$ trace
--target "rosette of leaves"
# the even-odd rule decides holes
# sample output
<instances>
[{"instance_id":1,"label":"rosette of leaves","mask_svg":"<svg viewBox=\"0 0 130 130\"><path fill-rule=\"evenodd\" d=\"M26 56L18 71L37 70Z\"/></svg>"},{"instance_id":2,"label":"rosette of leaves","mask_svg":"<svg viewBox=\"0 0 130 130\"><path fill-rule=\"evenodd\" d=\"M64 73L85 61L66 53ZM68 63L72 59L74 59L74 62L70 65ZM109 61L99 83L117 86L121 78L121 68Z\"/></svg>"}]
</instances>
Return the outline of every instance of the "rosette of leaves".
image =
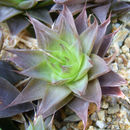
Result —
<instances>
[{"instance_id":1,"label":"rosette of leaves","mask_svg":"<svg viewBox=\"0 0 130 130\"><path fill-rule=\"evenodd\" d=\"M121 85L127 82L117 74L110 69L109 64L113 58L109 57L104 57L110 45L112 37L115 33L105 35L106 29L110 22L110 17L106 20L102 24L98 25L97 20L91 16L87 19L86 9L84 8L78 17L74 21L72 14L68 8L64 5L63 9L56 21L51 28L48 27L37 20L30 17L30 20L34 27L38 43L40 49L35 50L17 49L9 50L7 51L16 55L10 60L23 69L20 73L27 76L31 77L31 80L28 84L23 90L14 100L9 106L11 106L36 100L40 100L37 110L36 114L37 116L41 115L45 118L53 114L58 110L65 105L67 105L82 119L85 129L87 121L87 116L89 104L92 102L96 104L99 110L100 106L102 95L109 95L121 97L125 97L124 96L119 87ZM93 22L91 23L91 18L93 18Z\"/></svg>"},{"instance_id":2,"label":"rosette of leaves","mask_svg":"<svg viewBox=\"0 0 130 130\"><path fill-rule=\"evenodd\" d=\"M26 14L28 14L33 17L34 17L47 24L50 25L52 24L52 20L48 11L49 9L49 5L53 4L53 1L51 0L45 0L41 1L35 0L0 0L0 22L8 21L7 22L7 23L9 27L10 31L13 35L17 35L20 32L29 26L29 23L26 17Z\"/></svg>"},{"instance_id":3,"label":"rosette of leaves","mask_svg":"<svg viewBox=\"0 0 130 130\"><path fill-rule=\"evenodd\" d=\"M53 12L62 10L63 6L63 4L66 4L73 14L76 14L80 12L84 6L84 3L86 3L86 8L88 12L93 13L94 13L97 18L98 18L101 23L103 23L105 20L109 11L111 10L112 11L112 15L113 17L117 17L122 14L126 12L130 9L130 3L128 2L123 1L119 0L73 0L75 1L71 0L54 0L54 1L56 4L52 7L50 11Z\"/></svg>"}]
</instances>

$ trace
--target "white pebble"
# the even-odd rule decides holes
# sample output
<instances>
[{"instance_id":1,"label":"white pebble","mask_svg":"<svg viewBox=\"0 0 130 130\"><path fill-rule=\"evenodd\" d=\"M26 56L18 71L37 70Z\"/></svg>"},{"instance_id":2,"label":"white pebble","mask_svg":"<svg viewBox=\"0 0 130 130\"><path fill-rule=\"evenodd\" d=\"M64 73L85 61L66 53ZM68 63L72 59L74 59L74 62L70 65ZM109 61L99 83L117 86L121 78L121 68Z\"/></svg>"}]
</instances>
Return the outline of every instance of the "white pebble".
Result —
<instances>
[{"instance_id":1,"label":"white pebble","mask_svg":"<svg viewBox=\"0 0 130 130\"><path fill-rule=\"evenodd\" d=\"M124 54L129 52L129 48L125 45L123 46L122 47L122 51Z\"/></svg>"},{"instance_id":2,"label":"white pebble","mask_svg":"<svg viewBox=\"0 0 130 130\"><path fill-rule=\"evenodd\" d=\"M102 129L105 128L106 125L104 121L102 121L98 120L96 123L97 126Z\"/></svg>"}]
</instances>

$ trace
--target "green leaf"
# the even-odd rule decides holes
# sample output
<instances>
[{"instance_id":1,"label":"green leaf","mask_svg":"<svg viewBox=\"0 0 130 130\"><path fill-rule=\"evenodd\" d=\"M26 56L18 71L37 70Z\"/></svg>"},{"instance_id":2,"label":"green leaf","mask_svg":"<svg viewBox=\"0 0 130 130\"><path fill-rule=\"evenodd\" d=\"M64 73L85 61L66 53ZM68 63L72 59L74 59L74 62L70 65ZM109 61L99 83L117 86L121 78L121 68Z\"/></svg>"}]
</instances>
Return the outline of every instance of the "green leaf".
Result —
<instances>
[{"instance_id":1,"label":"green leaf","mask_svg":"<svg viewBox=\"0 0 130 130\"><path fill-rule=\"evenodd\" d=\"M69 84L68 85L69 89L75 94L80 95L78 96L84 95L87 87L88 81L88 75L85 76L81 79L77 81L73 82Z\"/></svg>"},{"instance_id":2,"label":"green leaf","mask_svg":"<svg viewBox=\"0 0 130 130\"><path fill-rule=\"evenodd\" d=\"M36 0L25 0L21 2L20 2L16 8L25 9L29 9L33 7L37 4L38 1Z\"/></svg>"},{"instance_id":3,"label":"green leaf","mask_svg":"<svg viewBox=\"0 0 130 130\"><path fill-rule=\"evenodd\" d=\"M85 54L83 56L82 64L81 64L79 72L75 80L75 81L78 80L79 80L86 75L87 75L88 72L93 66L91 59Z\"/></svg>"},{"instance_id":4,"label":"green leaf","mask_svg":"<svg viewBox=\"0 0 130 130\"><path fill-rule=\"evenodd\" d=\"M81 50L82 50L81 45L79 38L79 37L75 24L72 14L69 9L65 6L64 7L62 11L57 19L55 25L54 23L54 28L58 33L59 34L61 39L71 46L74 46L75 50L76 52L77 50L77 54L79 57Z\"/></svg>"},{"instance_id":5,"label":"green leaf","mask_svg":"<svg viewBox=\"0 0 130 130\"><path fill-rule=\"evenodd\" d=\"M12 17L21 13L23 12L21 11L11 7L1 6L0 4L0 22L2 22Z\"/></svg>"}]
</instances>

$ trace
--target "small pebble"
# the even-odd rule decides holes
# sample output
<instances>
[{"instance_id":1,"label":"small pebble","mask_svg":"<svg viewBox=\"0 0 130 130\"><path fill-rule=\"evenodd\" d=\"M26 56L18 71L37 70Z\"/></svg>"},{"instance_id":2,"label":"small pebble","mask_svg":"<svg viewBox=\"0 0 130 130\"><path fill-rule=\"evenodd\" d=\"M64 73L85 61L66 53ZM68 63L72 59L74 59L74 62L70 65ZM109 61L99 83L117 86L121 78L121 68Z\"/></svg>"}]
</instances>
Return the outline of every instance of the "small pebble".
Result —
<instances>
[{"instance_id":1,"label":"small pebble","mask_svg":"<svg viewBox=\"0 0 130 130\"><path fill-rule=\"evenodd\" d=\"M130 59L130 53L126 53L126 56L129 61Z\"/></svg>"},{"instance_id":2,"label":"small pebble","mask_svg":"<svg viewBox=\"0 0 130 130\"><path fill-rule=\"evenodd\" d=\"M93 121L97 121L98 119L97 113L95 111L91 116L91 120Z\"/></svg>"},{"instance_id":3,"label":"small pebble","mask_svg":"<svg viewBox=\"0 0 130 130\"><path fill-rule=\"evenodd\" d=\"M94 130L96 129L92 126L89 126L88 130Z\"/></svg>"},{"instance_id":4,"label":"small pebble","mask_svg":"<svg viewBox=\"0 0 130 130\"><path fill-rule=\"evenodd\" d=\"M97 113L99 120L104 121L105 121L105 112L106 111L102 110L98 112Z\"/></svg>"},{"instance_id":5,"label":"small pebble","mask_svg":"<svg viewBox=\"0 0 130 130\"><path fill-rule=\"evenodd\" d=\"M116 62L112 64L111 63L112 70L116 72L118 71L118 66Z\"/></svg>"},{"instance_id":6,"label":"small pebble","mask_svg":"<svg viewBox=\"0 0 130 130\"><path fill-rule=\"evenodd\" d=\"M122 49L121 47L123 53L125 54L129 52L129 48L125 45L123 47L122 45Z\"/></svg>"},{"instance_id":7,"label":"small pebble","mask_svg":"<svg viewBox=\"0 0 130 130\"><path fill-rule=\"evenodd\" d=\"M114 105L113 107L109 107L108 110L108 114L114 114L118 112L119 112L119 104Z\"/></svg>"},{"instance_id":8,"label":"small pebble","mask_svg":"<svg viewBox=\"0 0 130 130\"><path fill-rule=\"evenodd\" d=\"M129 48L130 48L130 36L127 38L126 39L124 44Z\"/></svg>"},{"instance_id":9,"label":"small pebble","mask_svg":"<svg viewBox=\"0 0 130 130\"><path fill-rule=\"evenodd\" d=\"M97 120L96 123L97 126L102 129L106 127L106 125L104 121Z\"/></svg>"},{"instance_id":10,"label":"small pebble","mask_svg":"<svg viewBox=\"0 0 130 130\"><path fill-rule=\"evenodd\" d=\"M106 109L110 106L109 105L107 102L103 101L101 108Z\"/></svg>"},{"instance_id":11,"label":"small pebble","mask_svg":"<svg viewBox=\"0 0 130 130\"><path fill-rule=\"evenodd\" d=\"M107 121L110 122L113 120L109 117L107 117Z\"/></svg>"}]
</instances>

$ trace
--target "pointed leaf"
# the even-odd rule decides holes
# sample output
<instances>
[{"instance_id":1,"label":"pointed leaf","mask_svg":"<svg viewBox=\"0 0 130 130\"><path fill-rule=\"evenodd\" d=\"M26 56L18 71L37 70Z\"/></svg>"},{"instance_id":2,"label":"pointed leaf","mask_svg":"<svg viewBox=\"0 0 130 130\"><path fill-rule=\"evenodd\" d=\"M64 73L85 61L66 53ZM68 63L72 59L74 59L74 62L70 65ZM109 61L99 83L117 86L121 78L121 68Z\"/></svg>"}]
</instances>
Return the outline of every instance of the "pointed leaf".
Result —
<instances>
[{"instance_id":1,"label":"pointed leaf","mask_svg":"<svg viewBox=\"0 0 130 130\"><path fill-rule=\"evenodd\" d=\"M65 105L69 101L73 98L72 97L70 94L71 92L67 87L61 86L48 86L48 90L47 88L45 95L43 95L43 99L38 109L37 114L37 115L41 115L42 114L44 118L45 118L50 115L55 113L57 110L58 109ZM67 100L64 99L67 98Z\"/></svg>"},{"instance_id":2,"label":"pointed leaf","mask_svg":"<svg viewBox=\"0 0 130 130\"><path fill-rule=\"evenodd\" d=\"M51 69L48 65L46 61L43 62L38 65L34 67L32 67L28 69L26 69L20 72L21 74L32 77L33 78L40 79L44 80L43 79L47 81L52 81L53 79L53 73Z\"/></svg>"},{"instance_id":3,"label":"pointed leaf","mask_svg":"<svg viewBox=\"0 0 130 130\"><path fill-rule=\"evenodd\" d=\"M83 50L85 54L90 55L95 41L97 33L98 25L96 20L92 25L87 28L86 29L85 31L81 33L80 38L82 45Z\"/></svg>"},{"instance_id":4,"label":"pointed leaf","mask_svg":"<svg viewBox=\"0 0 130 130\"><path fill-rule=\"evenodd\" d=\"M12 85L6 80L2 78L0 78L0 118L8 117L24 112L28 112L26 111L32 110L32 104L28 103L26 103L18 105L11 107L7 107L15 98L20 92Z\"/></svg>"},{"instance_id":5,"label":"pointed leaf","mask_svg":"<svg viewBox=\"0 0 130 130\"><path fill-rule=\"evenodd\" d=\"M92 9L93 12L97 17L100 21L102 23L106 20L107 14L108 12L110 7L110 3L108 4L94 8L95 9Z\"/></svg>"},{"instance_id":6,"label":"pointed leaf","mask_svg":"<svg viewBox=\"0 0 130 130\"><path fill-rule=\"evenodd\" d=\"M21 81L21 80L25 79L25 76L19 74L14 71L18 71L13 65L6 61L0 61L0 77L2 77L7 80L12 84L14 85Z\"/></svg>"},{"instance_id":7,"label":"pointed leaf","mask_svg":"<svg viewBox=\"0 0 130 130\"><path fill-rule=\"evenodd\" d=\"M101 97L102 97L101 88L98 80L96 79L94 80L89 82L87 87L85 95L81 95L83 96L79 97L88 102L93 102L97 105L98 109L100 109Z\"/></svg>"},{"instance_id":8,"label":"pointed leaf","mask_svg":"<svg viewBox=\"0 0 130 130\"><path fill-rule=\"evenodd\" d=\"M77 0L72 1L74 0L54 0L55 3L62 4L78 4L86 2L84 1L86 0L79 0L81 1Z\"/></svg>"},{"instance_id":9,"label":"pointed leaf","mask_svg":"<svg viewBox=\"0 0 130 130\"><path fill-rule=\"evenodd\" d=\"M84 129L85 130L87 124L88 112L89 102L83 100L78 98L74 98L76 99L72 100L72 102L70 102L68 106L69 106L69 108L73 110L82 120L83 121Z\"/></svg>"},{"instance_id":10,"label":"pointed leaf","mask_svg":"<svg viewBox=\"0 0 130 130\"><path fill-rule=\"evenodd\" d=\"M102 94L105 95L113 96L120 97L124 98L124 94L123 93L120 89L119 87L101 87L102 91Z\"/></svg>"},{"instance_id":11,"label":"pointed leaf","mask_svg":"<svg viewBox=\"0 0 130 130\"><path fill-rule=\"evenodd\" d=\"M34 130L45 130L45 124L44 124L42 116L41 115L36 118L38 119L35 119L34 124Z\"/></svg>"},{"instance_id":12,"label":"pointed leaf","mask_svg":"<svg viewBox=\"0 0 130 130\"><path fill-rule=\"evenodd\" d=\"M111 7L113 16L115 13L117 16L117 12L119 14L121 14L128 11L130 7L130 4L126 2L122 1L118 2L114 1L116 2L113 2Z\"/></svg>"},{"instance_id":13,"label":"pointed leaf","mask_svg":"<svg viewBox=\"0 0 130 130\"><path fill-rule=\"evenodd\" d=\"M53 22L48 11L48 10L41 8L39 9L35 9L27 11L27 12L30 16L35 18L49 25L50 26L51 26Z\"/></svg>"},{"instance_id":14,"label":"pointed leaf","mask_svg":"<svg viewBox=\"0 0 130 130\"><path fill-rule=\"evenodd\" d=\"M93 51L92 52L96 54L97 54L103 40L104 36L106 32L107 26L109 25L110 21L111 15L109 15L108 19L98 27L98 31L96 39L94 44Z\"/></svg>"},{"instance_id":15,"label":"pointed leaf","mask_svg":"<svg viewBox=\"0 0 130 130\"><path fill-rule=\"evenodd\" d=\"M89 74L89 81L95 79L100 76L104 75L104 74L109 72L110 70L110 69L107 65L105 61L100 57L94 54L92 54L91 57L91 59L93 63L93 67L90 69Z\"/></svg>"},{"instance_id":16,"label":"pointed leaf","mask_svg":"<svg viewBox=\"0 0 130 130\"><path fill-rule=\"evenodd\" d=\"M59 43L59 38L58 34L48 27L43 24L37 20L33 18L29 17L32 24L34 28L35 32L38 42L39 47L43 49L49 49L50 46L54 46L58 44L56 43Z\"/></svg>"},{"instance_id":17,"label":"pointed leaf","mask_svg":"<svg viewBox=\"0 0 130 130\"><path fill-rule=\"evenodd\" d=\"M12 58L11 61L13 61L17 65L25 69L30 68L28 67L33 67L39 64L43 61L44 61L45 57L44 53L42 52L44 51L37 50L33 50L19 49L10 49L12 50L7 50L7 51L17 55L17 57Z\"/></svg>"},{"instance_id":18,"label":"pointed leaf","mask_svg":"<svg viewBox=\"0 0 130 130\"><path fill-rule=\"evenodd\" d=\"M84 7L82 11L76 19L75 22L78 33L81 34L87 27L87 18L86 7Z\"/></svg>"},{"instance_id":19,"label":"pointed leaf","mask_svg":"<svg viewBox=\"0 0 130 130\"><path fill-rule=\"evenodd\" d=\"M0 4L0 22L2 22L12 17L21 13L23 12L21 11L20 11L14 8L10 7L2 6Z\"/></svg>"},{"instance_id":20,"label":"pointed leaf","mask_svg":"<svg viewBox=\"0 0 130 130\"><path fill-rule=\"evenodd\" d=\"M14 106L14 105L23 103L36 100L41 99L45 94L47 87L47 83L45 81L41 80L32 79L28 84L23 90L13 101L9 106Z\"/></svg>"},{"instance_id":21,"label":"pointed leaf","mask_svg":"<svg viewBox=\"0 0 130 130\"><path fill-rule=\"evenodd\" d=\"M80 3L82 4L78 4L72 5L74 4L70 5L67 5L67 6L73 15L75 15L82 11L82 10L84 6L84 4ZM63 5L59 4L54 4L50 10L50 12L57 12L58 10L58 12L63 10ZM91 3L90 7L93 6ZM88 7L88 6L87 5L87 7Z\"/></svg>"},{"instance_id":22,"label":"pointed leaf","mask_svg":"<svg viewBox=\"0 0 130 130\"><path fill-rule=\"evenodd\" d=\"M72 84L68 84L69 89L73 91L73 93L74 93L80 96L83 95L84 95L85 92L87 87L88 81L88 75L85 76L81 79L78 81L73 82Z\"/></svg>"},{"instance_id":23,"label":"pointed leaf","mask_svg":"<svg viewBox=\"0 0 130 130\"><path fill-rule=\"evenodd\" d=\"M127 84L126 80L124 79L119 75L113 71L111 71L109 72L104 75L100 77L99 76L100 85L103 87L108 87L106 86L112 87L116 87L120 86L124 84Z\"/></svg>"},{"instance_id":24,"label":"pointed leaf","mask_svg":"<svg viewBox=\"0 0 130 130\"><path fill-rule=\"evenodd\" d=\"M114 32L109 34L105 36L102 43L98 52L98 54L100 57L104 57L106 55L107 51L109 48L111 44L113 36L115 35L117 31Z\"/></svg>"},{"instance_id":25,"label":"pointed leaf","mask_svg":"<svg viewBox=\"0 0 130 130\"><path fill-rule=\"evenodd\" d=\"M80 70L77 77L76 77L75 81L80 79L87 74L89 70L93 67L93 64L90 58L86 55L84 55L84 58L82 63L81 66Z\"/></svg>"},{"instance_id":26,"label":"pointed leaf","mask_svg":"<svg viewBox=\"0 0 130 130\"><path fill-rule=\"evenodd\" d=\"M59 16L58 23L59 23L59 27L58 32L59 30L58 34L59 33L61 39L72 46L72 45L76 47L78 53L81 49L81 47L79 39L78 33L76 29L76 28L72 14L69 9L65 6L64 6L63 10Z\"/></svg>"},{"instance_id":27,"label":"pointed leaf","mask_svg":"<svg viewBox=\"0 0 130 130\"><path fill-rule=\"evenodd\" d=\"M20 33L22 31L29 26L30 23L28 21L24 16L20 15L16 16L8 20L7 19L7 23L9 27L10 31L12 35L16 35Z\"/></svg>"}]
</instances>

